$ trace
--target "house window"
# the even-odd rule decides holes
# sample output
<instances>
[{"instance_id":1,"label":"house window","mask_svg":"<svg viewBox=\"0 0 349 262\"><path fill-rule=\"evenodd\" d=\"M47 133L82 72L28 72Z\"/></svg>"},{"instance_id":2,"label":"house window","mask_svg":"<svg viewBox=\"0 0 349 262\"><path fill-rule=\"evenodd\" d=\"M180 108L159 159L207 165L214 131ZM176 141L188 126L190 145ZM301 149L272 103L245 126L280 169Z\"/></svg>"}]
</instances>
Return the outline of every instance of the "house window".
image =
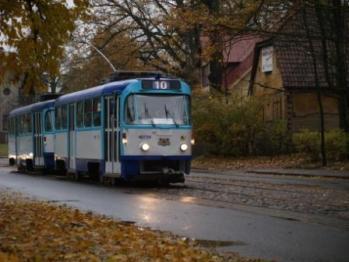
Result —
<instances>
[{"instance_id":1,"label":"house window","mask_svg":"<svg viewBox=\"0 0 349 262\"><path fill-rule=\"evenodd\" d=\"M209 80L210 68L209 64L206 65L201 68L201 78L202 86L204 87L208 87L209 85Z\"/></svg>"},{"instance_id":2,"label":"house window","mask_svg":"<svg viewBox=\"0 0 349 262\"><path fill-rule=\"evenodd\" d=\"M274 120L279 119L283 118L282 117L282 105L281 98L273 102L273 118Z\"/></svg>"},{"instance_id":3,"label":"house window","mask_svg":"<svg viewBox=\"0 0 349 262\"><path fill-rule=\"evenodd\" d=\"M266 73L274 71L273 70L273 48L274 47L270 46L262 49L262 72Z\"/></svg>"}]
</instances>

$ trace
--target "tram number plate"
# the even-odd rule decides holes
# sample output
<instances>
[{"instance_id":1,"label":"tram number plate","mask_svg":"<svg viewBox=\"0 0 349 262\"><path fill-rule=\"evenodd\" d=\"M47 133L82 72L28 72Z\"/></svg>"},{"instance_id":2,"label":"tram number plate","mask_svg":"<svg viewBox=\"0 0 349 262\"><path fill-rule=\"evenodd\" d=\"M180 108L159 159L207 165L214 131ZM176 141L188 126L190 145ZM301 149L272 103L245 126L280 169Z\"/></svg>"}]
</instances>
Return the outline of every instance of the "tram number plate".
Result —
<instances>
[{"instance_id":1,"label":"tram number plate","mask_svg":"<svg viewBox=\"0 0 349 262\"><path fill-rule=\"evenodd\" d=\"M177 80L142 80L142 88L145 89L165 90L176 90L180 89L180 82Z\"/></svg>"},{"instance_id":2,"label":"tram number plate","mask_svg":"<svg viewBox=\"0 0 349 262\"><path fill-rule=\"evenodd\" d=\"M166 146L170 145L170 139L168 138L159 138L158 144L161 146Z\"/></svg>"}]
</instances>

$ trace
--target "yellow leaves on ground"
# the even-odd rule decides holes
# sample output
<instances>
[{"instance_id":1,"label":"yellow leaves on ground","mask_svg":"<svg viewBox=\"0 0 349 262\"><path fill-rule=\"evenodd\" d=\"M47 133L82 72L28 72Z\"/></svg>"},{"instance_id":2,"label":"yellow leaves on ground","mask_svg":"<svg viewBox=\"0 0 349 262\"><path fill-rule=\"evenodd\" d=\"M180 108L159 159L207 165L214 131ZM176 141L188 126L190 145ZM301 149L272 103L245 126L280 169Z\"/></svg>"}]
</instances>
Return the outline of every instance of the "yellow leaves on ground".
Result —
<instances>
[{"instance_id":1,"label":"yellow leaves on ground","mask_svg":"<svg viewBox=\"0 0 349 262\"><path fill-rule=\"evenodd\" d=\"M119 261L222 261L223 258L196 247L190 242L165 234L138 227L126 223L118 222L106 217L95 215L90 212L85 213L63 206L57 206L49 203L29 200L7 191L0 191L0 261Z\"/></svg>"}]
</instances>

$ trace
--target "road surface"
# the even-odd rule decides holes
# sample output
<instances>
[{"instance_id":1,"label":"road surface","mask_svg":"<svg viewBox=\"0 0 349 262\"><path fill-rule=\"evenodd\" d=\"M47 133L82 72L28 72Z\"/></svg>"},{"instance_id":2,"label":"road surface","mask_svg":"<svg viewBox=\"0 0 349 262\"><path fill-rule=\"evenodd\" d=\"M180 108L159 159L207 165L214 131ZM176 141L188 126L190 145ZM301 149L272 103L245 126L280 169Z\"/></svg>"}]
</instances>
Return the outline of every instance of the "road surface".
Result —
<instances>
[{"instance_id":1,"label":"road surface","mask_svg":"<svg viewBox=\"0 0 349 262\"><path fill-rule=\"evenodd\" d=\"M349 231L344 228L277 218L273 216L228 208L220 208L196 203L195 197L183 195L172 200L157 196L157 192L152 188L143 188L139 190L133 190L128 187L110 187L99 185L59 179L51 176L44 176L20 174L7 167L0 167L0 187L20 192L39 199L60 203L64 203L70 206L84 210L88 210L126 221L135 221L138 225L165 231L169 231L179 235L202 240L208 240L227 245L216 248L220 252L238 252L244 256L265 258L280 261L349 261Z\"/></svg>"}]
</instances>

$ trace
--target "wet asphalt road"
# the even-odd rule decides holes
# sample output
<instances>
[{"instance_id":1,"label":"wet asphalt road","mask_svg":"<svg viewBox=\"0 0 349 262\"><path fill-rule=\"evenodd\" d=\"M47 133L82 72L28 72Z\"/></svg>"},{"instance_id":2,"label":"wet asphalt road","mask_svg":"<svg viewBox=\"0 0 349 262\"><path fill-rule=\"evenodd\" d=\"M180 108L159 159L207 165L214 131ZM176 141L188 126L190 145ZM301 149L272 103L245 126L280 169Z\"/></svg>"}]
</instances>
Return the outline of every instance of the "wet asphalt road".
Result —
<instances>
[{"instance_id":1,"label":"wet asphalt road","mask_svg":"<svg viewBox=\"0 0 349 262\"><path fill-rule=\"evenodd\" d=\"M0 188L6 188L24 193L37 198L54 202L65 203L70 206L114 217L118 219L135 222L139 225L172 232L179 235L197 239L227 241L232 242L232 245L218 248L218 251L239 252L242 256L258 257L280 261L349 261L349 231L328 226L287 220L238 210L197 205L193 199L184 196L176 201L157 198L152 188L137 192L121 187L109 187L92 184L74 182L50 177L10 173L12 169L5 167L0 167Z\"/></svg>"}]
</instances>

